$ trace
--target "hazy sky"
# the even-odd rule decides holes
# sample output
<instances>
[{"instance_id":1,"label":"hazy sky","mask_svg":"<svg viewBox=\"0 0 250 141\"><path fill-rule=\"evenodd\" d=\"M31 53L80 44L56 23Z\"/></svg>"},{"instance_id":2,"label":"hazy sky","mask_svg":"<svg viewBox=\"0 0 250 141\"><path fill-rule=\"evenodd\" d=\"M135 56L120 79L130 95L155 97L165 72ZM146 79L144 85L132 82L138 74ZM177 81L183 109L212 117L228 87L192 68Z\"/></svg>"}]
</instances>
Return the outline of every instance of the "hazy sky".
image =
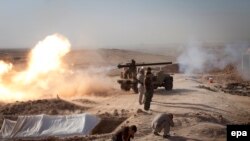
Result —
<instances>
[{"instance_id":1,"label":"hazy sky","mask_svg":"<svg viewBox=\"0 0 250 141\"><path fill-rule=\"evenodd\" d=\"M250 0L0 0L0 47L31 47L44 38L49 34L60 33L69 38L73 46L96 46L100 47L111 46L127 46L132 45L163 44L185 42L193 38L208 42L223 42L246 41L250 41Z\"/></svg>"}]
</instances>

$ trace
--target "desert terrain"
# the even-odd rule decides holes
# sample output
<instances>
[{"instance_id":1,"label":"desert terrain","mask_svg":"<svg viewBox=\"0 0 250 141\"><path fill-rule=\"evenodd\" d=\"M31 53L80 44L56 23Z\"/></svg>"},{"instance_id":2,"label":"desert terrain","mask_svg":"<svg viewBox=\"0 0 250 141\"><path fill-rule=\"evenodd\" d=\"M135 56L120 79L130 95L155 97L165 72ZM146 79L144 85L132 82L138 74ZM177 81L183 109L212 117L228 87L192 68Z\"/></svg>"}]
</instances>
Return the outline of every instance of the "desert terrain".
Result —
<instances>
[{"instance_id":1,"label":"desert terrain","mask_svg":"<svg viewBox=\"0 0 250 141\"><path fill-rule=\"evenodd\" d=\"M226 125L231 124L250 124L250 113L249 82L239 79L232 69L228 69L206 73L187 75L176 70L167 70L174 76L174 86L172 91L167 91L163 88L158 88L154 93L150 111L148 112L143 111L143 105L139 105L138 98L138 94L131 92L123 92L117 82L121 70L117 69L117 64L129 62L132 58L139 62L153 62L176 61L177 55L173 54L157 55L149 53L116 49L100 49L96 50L74 50L65 56L65 61L72 69L83 70L91 68L90 71L97 71L105 75L105 77L97 78L94 82L99 80L103 82L91 83L94 87L104 87L100 84L108 82L109 89L100 89L91 91L91 89L85 93L78 94L71 97L65 97L59 93L47 97L22 101L18 100L9 102L2 100L0 107L0 126L4 118L11 119L16 119L18 115L50 114L51 115L63 115L83 113L90 113L98 116L102 118L101 123L93 130L93 134L88 136L63 138L53 137L40 140L75 140L79 141L83 140L95 140L99 141L106 140L110 140L112 134L123 126L132 124L137 125L138 129L134 140L139 141L162 141L160 140L180 141L226 140ZM165 112L173 113L174 119L175 127L170 130L171 137L163 140L162 136L157 136L153 135L150 126L152 119L156 114ZM14 66L17 70L21 69L27 65L27 53L29 50L22 51L16 50L2 50L3 53L0 59L14 61ZM240 84L244 84L245 92L238 93L238 89L243 89L243 86L237 85L237 91L234 92L232 87L227 88L229 79ZM214 79L212 83L207 80L211 77ZM166 69L171 66L164 66ZM7 55L12 57L3 57ZM68 79L69 82L74 80Z\"/></svg>"}]
</instances>

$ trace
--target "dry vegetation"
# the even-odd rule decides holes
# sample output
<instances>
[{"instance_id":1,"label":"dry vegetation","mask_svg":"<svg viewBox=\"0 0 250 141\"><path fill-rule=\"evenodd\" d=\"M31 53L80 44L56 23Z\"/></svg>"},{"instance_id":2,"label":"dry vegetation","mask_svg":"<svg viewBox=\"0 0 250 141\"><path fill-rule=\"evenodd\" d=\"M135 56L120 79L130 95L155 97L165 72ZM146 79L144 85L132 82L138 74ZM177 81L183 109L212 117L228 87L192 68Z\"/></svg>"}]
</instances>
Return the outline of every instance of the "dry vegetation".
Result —
<instances>
[{"instance_id":1,"label":"dry vegetation","mask_svg":"<svg viewBox=\"0 0 250 141\"><path fill-rule=\"evenodd\" d=\"M202 85L204 86L201 88L209 89L215 91L222 91L229 94L239 95L246 96L250 96L250 81L244 80L236 68L232 65L228 65L222 70L213 70L207 74L203 74L201 81L205 84L210 84L206 86ZM211 78L213 79L213 83L207 83L209 82L209 78Z\"/></svg>"}]
</instances>

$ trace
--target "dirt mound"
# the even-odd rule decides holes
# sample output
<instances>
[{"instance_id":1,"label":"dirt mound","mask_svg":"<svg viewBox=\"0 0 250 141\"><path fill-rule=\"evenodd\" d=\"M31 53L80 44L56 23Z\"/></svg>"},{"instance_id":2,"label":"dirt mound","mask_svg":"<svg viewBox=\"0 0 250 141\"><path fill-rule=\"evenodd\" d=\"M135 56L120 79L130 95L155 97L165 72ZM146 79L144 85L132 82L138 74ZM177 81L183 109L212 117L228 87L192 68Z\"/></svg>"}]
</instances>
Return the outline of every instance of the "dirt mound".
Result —
<instances>
[{"instance_id":1,"label":"dirt mound","mask_svg":"<svg viewBox=\"0 0 250 141\"><path fill-rule=\"evenodd\" d=\"M222 138L222 139L225 138L226 134L226 124L230 123L221 115L217 114L212 114L203 112L199 112L197 113L188 113L181 115L176 115L176 117L174 120L175 126L173 129L173 131L177 133L178 135L187 136L200 137L204 138L201 140L205 140L213 138L219 139Z\"/></svg>"},{"instance_id":2,"label":"dirt mound","mask_svg":"<svg viewBox=\"0 0 250 141\"><path fill-rule=\"evenodd\" d=\"M102 134L110 133L114 131L117 127L125 121L128 117L123 117L111 116L109 117L101 117L101 121L95 128L92 132L93 135Z\"/></svg>"},{"instance_id":3,"label":"dirt mound","mask_svg":"<svg viewBox=\"0 0 250 141\"><path fill-rule=\"evenodd\" d=\"M228 123L227 119L225 119L222 115L214 114L210 114L203 112L198 112L200 113L195 113L195 115L194 115L197 121L200 122L208 122L220 124L226 125Z\"/></svg>"},{"instance_id":4,"label":"dirt mound","mask_svg":"<svg viewBox=\"0 0 250 141\"><path fill-rule=\"evenodd\" d=\"M250 81L244 80L244 79L241 75L237 69L238 68L233 65L227 65L224 69L220 70L219 69L210 71L209 74L204 74L202 77L202 82L205 84L210 83L206 88L212 89L217 91L221 91L229 94L245 96L250 96ZM210 79L212 79L212 83L211 84L210 81Z\"/></svg>"},{"instance_id":5,"label":"dirt mound","mask_svg":"<svg viewBox=\"0 0 250 141\"><path fill-rule=\"evenodd\" d=\"M244 81L237 77L238 76L232 75L204 75L202 79L202 81L204 85L200 85L196 87L201 88L216 92L221 91L225 93L236 95L245 96L250 96L250 81ZM211 78L213 82L211 84L209 81L210 77Z\"/></svg>"},{"instance_id":6,"label":"dirt mound","mask_svg":"<svg viewBox=\"0 0 250 141\"><path fill-rule=\"evenodd\" d=\"M0 114L5 115L17 115L36 114L51 114L50 111L53 110L57 110L60 114L64 114L64 112L62 111L68 110L72 111L79 110L86 110L86 107L81 107L63 100L57 99L53 99L47 100L49 99L45 99L43 100L39 100L23 102L19 102L8 104L5 105L0 108ZM49 109L51 110L48 110Z\"/></svg>"},{"instance_id":7,"label":"dirt mound","mask_svg":"<svg viewBox=\"0 0 250 141\"><path fill-rule=\"evenodd\" d=\"M217 114L213 114L202 112L198 112L196 113L189 113L178 115L178 114L173 116L175 116L174 121L175 125L173 129L176 130L181 130L187 128L191 126L194 126L201 123L208 123L222 125L226 126L226 125L230 123L230 122L221 115Z\"/></svg>"},{"instance_id":8,"label":"dirt mound","mask_svg":"<svg viewBox=\"0 0 250 141\"><path fill-rule=\"evenodd\" d=\"M192 126L188 129L187 133L189 134L193 134L205 137L217 137L217 138L221 137L225 137L226 135L226 127L222 125L218 124L210 123L199 123L199 124Z\"/></svg>"},{"instance_id":9,"label":"dirt mound","mask_svg":"<svg viewBox=\"0 0 250 141\"><path fill-rule=\"evenodd\" d=\"M43 100L38 100L23 102L10 103L0 107L0 125L1 127L4 118L13 119L11 120L16 120L19 115L26 115L45 114L53 115L62 114L67 114L80 113L86 110L88 108L86 107L78 106L76 105L63 100L57 99L45 99Z\"/></svg>"},{"instance_id":10,"label":"dirt mound","mask_svg":"<svg viewBox=\"0 0 250 141\"><path fill-rule=\"evenodd\" d=\"M112 134L104 134L102 135L95 135L80 137L79 136L71 137L62 138L56 137L49 137L45 139L39 139L39 141L91 141L95 140L102 141L109 140L111 138ZM28 139L17 139L19 140L14 140L17 141L32 141Z\"/></svg>"},{"instance_id":11,"label":"dirt mound","mask_svg":"<svg viewBox=\"0 0 250 141\"><path fill-rule=\"evenodd\" d=\"M245 82L239 83L235 82L237 83L230 83L226 85L227 86L221 88L222 91L226 93L234 94L235 95L250 96L250 82Z\"/></svg>"},{"instance_id":12,"label":"dirt mound","mask_svg":"<svg viewBox=\"0 0 250 141\"><path fill-rule=\"evenodd\" d=\"M96 104L96 102L86 99L74 99L73 101L79 102L85 104Z\"/></svg>"},{"instance_id":13,"label":"dirt mound","mask_svg":"<svg viewBox=\"0 0 250 141\"><path fill-rule=\"evenodd\" d=\"M131 116L131 113L128 111L123 109L119 111L116 109L111 113L106 112L98 115L101 119L101 121L95 128L92 132L92 134L101 134L110 133L112 132L126 120Z\"/></svg>"}]
</instances>

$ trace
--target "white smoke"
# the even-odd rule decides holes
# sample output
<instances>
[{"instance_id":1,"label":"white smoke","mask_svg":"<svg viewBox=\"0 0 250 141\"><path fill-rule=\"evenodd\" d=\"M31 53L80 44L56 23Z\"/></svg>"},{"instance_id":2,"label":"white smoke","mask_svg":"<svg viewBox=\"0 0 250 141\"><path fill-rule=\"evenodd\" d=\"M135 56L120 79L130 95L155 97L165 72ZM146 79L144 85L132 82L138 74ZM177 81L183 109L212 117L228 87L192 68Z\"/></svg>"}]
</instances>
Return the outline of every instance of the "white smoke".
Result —
<instances>
[{"instance_id":1,"label":"white smoke","mask_svg":"<svg viewBox=\"0 0 250 141\"><path fill-rule=\"evenodd\" d=\"M220 70L224 69L227 65L232 65L237 68L237 69L239 73L240 74L245 77L244 73L242 71L242 57L248 49L249 48L249 44L245 43L240 43L228 44L218 48L214 47L213 48L206 46L200 42L196 42L192 41L194 42L189 42L185 47L184 45L183 51L179 57L178 57L177 61L180 65L180 71L186 73L186 74L199 73L207 72L216 69L220 69Z\"/></svg>"},{"instance_id":2,"label":"white smoke","mask_svg":"<svg viewBox=\"0 0 250 141\"><path fill-rule=\"evenodd\" d=\"M184 46L184 48L183 53L179 56L177 60L180 65L180 71L188 74L195 73L200 73L210 68L206 65L211 65L215 58L214 54L211 53L203 48L202 49L202 44L199 42L191 42L186 46ZM211 64L209 63L207 62L211 62Z\"/></svg>"},{"instance_id":3,"label":"white smoke","mask_svg":"<svg viewBox=\"0 0 250 141\"><path fill-rule=\"evenodd\" d=\"M237 69L237 70L242 77L242 78L246 80L250 80L250 68L248 68L248 71L244 70L243 70L242 66L243 56L247 54L247 52L250 48L250 45L247 43L236 43L234 44L229 44L225 46L225 53L226 55L223 60L224 60L225 64L233 64ZM247 63L250 64L250 62ZM249 55L250 57L250 54Z\"/></svg>"}]
</instances>

